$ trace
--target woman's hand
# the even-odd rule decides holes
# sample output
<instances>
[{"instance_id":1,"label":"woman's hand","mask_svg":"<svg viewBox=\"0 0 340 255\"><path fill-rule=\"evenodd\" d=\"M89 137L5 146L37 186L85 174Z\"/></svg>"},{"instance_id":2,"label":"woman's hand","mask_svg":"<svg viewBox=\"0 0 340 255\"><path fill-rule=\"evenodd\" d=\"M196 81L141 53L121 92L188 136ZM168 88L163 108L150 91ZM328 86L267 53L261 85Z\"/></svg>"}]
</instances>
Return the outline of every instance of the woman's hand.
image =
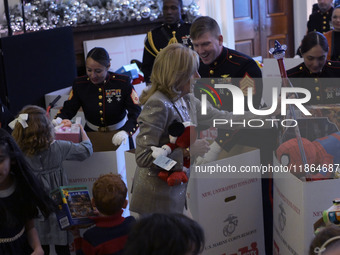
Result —
<instances>
[{"instance_id":1,"label":"woman's hand","mask_svg":"<svg viewBox=\"0 0 340 255\"><path fill-rule=\"evenodd\" d=\"M191 155L196 157L197 156L202 156L209 151L210 147L209 146L209 142L207 140L203 139L197 139L194 144L193 143L190 147L190 153Z\"/></svg>"}]
</instances>

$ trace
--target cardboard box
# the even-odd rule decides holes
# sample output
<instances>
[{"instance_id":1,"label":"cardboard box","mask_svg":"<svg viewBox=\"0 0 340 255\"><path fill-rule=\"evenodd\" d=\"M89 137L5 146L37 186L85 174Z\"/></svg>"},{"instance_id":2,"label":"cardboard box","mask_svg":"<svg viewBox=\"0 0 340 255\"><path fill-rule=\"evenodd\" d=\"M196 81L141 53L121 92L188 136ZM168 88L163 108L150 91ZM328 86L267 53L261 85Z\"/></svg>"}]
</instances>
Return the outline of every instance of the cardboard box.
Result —
<instances>
[{"instance_id":1,"label":"cardboard box","mask_svg":"<svg viewBox=\"0 0 340 255\"><path fill-rule=\"evenodd\" d=\"M81 138L80 127L74 124L72 124L71 127L56 127L55 130L55 139L58 140L65 140L77 143L81 142Z\"/></svg>"},{"instance_id":2,"label":"cardboard box","mask_svg":"<svg viewBox=\"0 0 340 255\"><path fill-rule=\"evenodd\" d=\"M87 217L94 216L93 209L89 192L86 186L62 186L51 192L51 197L55 203L57 207L56 215L59 225L61 229L66 229L76 225L88 226L94 223L92 220Z\"/></svg>"},{"instance_id":3,"label":"cardboard box","mask_svg":"<svg viewBox=\"0 0 340 255\"><path fill-rule=\"evenodd\" d=\"M126 144L121 144L118 148L112 144L112 137L117 131L112 132L89 132L87 133L93 145L94 152L91 157L83 161L64 161L63 166L70 185L82 185L88 187L90 196L92 197L92 190L93 184L98 178L101 175L109 173L114 173L122 175L122 179L126 184L125 163L124 151L129 149L128 141ZM130 212L127 207L123 213L123 217L129 216ZM74 247L71 254L75 254Z\"/></svg>"},{"instance_id":4,"label":"cardboard box","mask_svg":"<svg viewBox=\"0 0 340 255\"><path fill-rule=\"evenodd\" d=\"M112 144L112 137L117 131L112 132L89 132L87 133L93 145L94 154L91 157L83 161L64 161L63 166L70 185L83 185L88 187L91 197L92 195L92 188L93 184L98 178L101 175L109 173L113 173L120 174L124 182L126 182L125 163L124 151L129 150L129 143L122 144L118 147ZM130 214L128 210L124 210L123 216L129 216Z\"/></svg>"},{"instance_id":5,"label":"cardboard box","mask_svg":"<svg viewBox=\"0 0 340 255\"><path fill-rule=\"evenodd\" d=\"M135 172L137 166L135 156L135 149L131 150L125 151L125 155L126 165L125 163L126 169L126 178L127 182L128 192L129 197L131 197L132 185Z\"/></svg>"},{"instance_id":6,"label":"cardboard box","mask_svg":"<svg viewBox=\"0 0 340 255\"><path fill-rule=\"evenodd\" d=\"M198 221L205 231L206 241L205 249L202 255L216 255L261 254L265 254L264 241L263 216L262 203L261 173L252 173L248 172L240 173L236 173L243 167L260 166L260 157L259 150L253 150L247 152L210 163L205 165L192 167L187 192L187 202L193 218ZM224 167L225 172L204 173L208 166L216 169Z\"/></svg>"},{"instance_id":7,"label":"cardboard box","mask_svg":"<svg viewBox=\"0 0 340 255\"><path fill-rule=\"evenodd\" d=\"M339 197L340 193L339 189L340 179L321 180L312 182L306 182L302 181L290 173L284 173L274 173L274 185L273 190L274 196L273 213L274 231L273 229L274 255L280 255L292 254L303 255L308 254L308 249L310 244L314 237L314 223L319 220L325 209L329 208L334 198Z\"/></svg>"},{"instance_id":8,"label":"cardboard box","mask_svg":"<svg viewBox=\"0 0 340 255\"><path fill-rule=\"evenodd\" d=\"M126 182L128 189L128 198L130 199L132 195L132 187L134 176L137 166L135 156L135 149L130 150L126 151L125 152L125 159L126 165L125 163L126 169L125 171L126 175ZM139 216L137 213L130 211L130 215L134 216L136 218L140 217ZM129 203L127 208L128 210L129 208Z\"/></svg>"}]
</instances>

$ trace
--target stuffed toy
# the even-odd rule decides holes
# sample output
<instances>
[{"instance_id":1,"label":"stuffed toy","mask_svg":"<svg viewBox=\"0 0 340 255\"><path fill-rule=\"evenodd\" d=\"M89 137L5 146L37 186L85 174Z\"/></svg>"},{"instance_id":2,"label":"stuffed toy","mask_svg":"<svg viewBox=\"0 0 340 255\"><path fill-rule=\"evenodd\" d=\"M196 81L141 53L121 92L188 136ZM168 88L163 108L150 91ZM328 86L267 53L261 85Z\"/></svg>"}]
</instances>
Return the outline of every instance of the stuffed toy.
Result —
<instances>
[{"instance_id":1,"label":"stuffed toy","mask_svg":"<svg viewBox=\"0 0 340 255\"><path fill-rule=\"evenodd\" d=\"M289 166L290 171L298 177L306 176L310 176L309 180L319 180L332 178L336 169L340 162L340 132L337 132L323 138L319 138L312 142L305 138L301 138L305 152L308 166L304 166L302 161L296 137L281 144L276 152L277 157L281 164Z\"/></svg>"},{"instance_id":2,"label":"stuffed toy","mask_svg":"<svg viewBox=\"0 0 340 255\"><path fill-rule=\"evenodd\" d=\"M340 199L338 198L337 198L333 200L333 205L329 208L327 210L323 211L323 220L326 225L333 224L340 225Z\"/></svg>"},{"instance_id":3,"label":"stuffed toy","mask_svg":"<svg viewBox=\"0 0 340 255\"><path fill-rule=\"evenodd\" d=\"M192 123L188 122L182 123L176 121L170 125L168 129L170 142L166 144L161 147L157 147L153 146L151 148L153 152L152 155L155 159L156 158L162 155L165 156L169 155L173 150L180 147L185 150L189 153L188 149L189 149L190 145L196 141L197 136L197 132L195 127ZM164 170L159 172L158 177L167 182L169 186L179 185L179 184L188 182L188 177L184 171L166 171ZM190 165L190 156L188 155L183 157L183 166L189 169Z\"/></svg>"},{"instance_id":4,"label":"stuffed toy","mask_svg":"<svg viewBox=\"0 0 340 255\"><path fill-rule=\"evenodd\" d=\"M138 74L138 78L133 79L132 81L132 85L136 85L141 83L144 82L144 77L140 74Z\"/></svg>"}]
</instances>

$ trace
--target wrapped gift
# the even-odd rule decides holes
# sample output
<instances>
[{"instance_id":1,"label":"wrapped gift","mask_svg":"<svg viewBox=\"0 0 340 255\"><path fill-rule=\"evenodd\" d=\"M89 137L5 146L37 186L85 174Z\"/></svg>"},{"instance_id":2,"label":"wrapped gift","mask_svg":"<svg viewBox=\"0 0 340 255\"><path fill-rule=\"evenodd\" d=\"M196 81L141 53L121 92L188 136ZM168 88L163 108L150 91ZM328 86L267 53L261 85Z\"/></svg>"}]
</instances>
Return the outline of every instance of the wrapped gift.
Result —
<instances>
[{"instance_id":1,"label":"wrapped gift","mask_svg":"<svg viewBox=\"0 0 340 255\"><path fill-rule=\"evenodd\" d=\"M139 69L136 63L131 64L125 65L121 67L117 70L115 71L116 73L128 75L132 80L138 78L139 76Z\"/></svg>"},{"instance_id":2,"label":"wrapped gift","mask_svg":"<svg viewBox=\"0 0 340 255\"><path fill-rule=\"evenodd\" d=\"M78 125L74 124L72 124L71 127L61 126L59 126L55 127L55 139L58 140L65 140L77 143L81 142L81 137L80 128Z\"/></svg>"},{"instance_id":3,"label":"wrapped gift","mask_svg":"<svg viewBox=\"0 0 340 255\"><path fill-rule=\"evenodd\" d=\"M94 211L92 206L89 192L86 186L61 186L51 192L51 197L57 207L56 210L56 214L59 225L61 229L66 229L76 225L86 227L93 224L93 221L89 217L94 215Z\"/></svg>"}]
</instances>

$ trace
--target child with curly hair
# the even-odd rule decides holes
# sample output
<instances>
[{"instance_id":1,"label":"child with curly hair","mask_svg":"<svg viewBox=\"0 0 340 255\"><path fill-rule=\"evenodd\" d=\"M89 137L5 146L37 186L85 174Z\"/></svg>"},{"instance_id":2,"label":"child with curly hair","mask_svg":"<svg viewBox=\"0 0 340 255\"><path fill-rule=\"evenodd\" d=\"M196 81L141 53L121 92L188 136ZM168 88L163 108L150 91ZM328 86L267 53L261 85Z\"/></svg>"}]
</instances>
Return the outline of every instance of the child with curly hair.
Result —
<instances>
[{"instance_id":1,"label":"child with curly hair","mask_svg":"<svg viewBox=\"0 0 340 255\"><path fill-rule=\"evenodd\" d=\"M91 156L93 152L92 144L86 133L80 124L82 141L79 143L74 143L69 141L59 140L54 140L55 137L54 128L44 109L38 106L32 105L28 105L21 110L18 116L14 121L14 128L12 134L14 138L25 155L27 161L34 173L43 183L45 187L49 192L60 186L68 185L68 182L63 167L62 162L66 160L74 160L81 161ZM59 226L55 215L51 215L47 220L41 219L36 220L35 222L45 254L49 255L49 245L55 245L56 254L70 254L68 244L70 240L70 236L66 230L61 230Z\"/></svg>"}]
</instances>

